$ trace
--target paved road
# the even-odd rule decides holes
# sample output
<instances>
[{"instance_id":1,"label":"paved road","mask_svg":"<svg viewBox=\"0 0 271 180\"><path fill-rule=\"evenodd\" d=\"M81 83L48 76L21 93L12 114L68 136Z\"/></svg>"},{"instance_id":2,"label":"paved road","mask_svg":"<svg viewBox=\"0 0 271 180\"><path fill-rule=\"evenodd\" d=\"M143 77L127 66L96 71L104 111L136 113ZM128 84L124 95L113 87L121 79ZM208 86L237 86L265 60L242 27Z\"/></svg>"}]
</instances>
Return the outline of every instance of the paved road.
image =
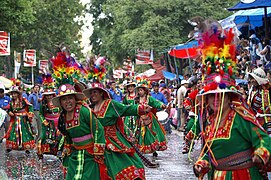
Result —
<instances>
[{"instance_id":1,"label":"paved road","mask_svg":"<svg viewBox=\"0 0 271 180\"><path fill-rule=\"evenodd\" d=\"M54 180L60 180L64 179L63 172L61 168L61 164L59 160L53 156L45 155L44 160L40 161L37 158L34 151L28 156L23 152L13 151L8 154L5 153L4 142L0 146L0 180L4 179L25 180L39 180L43 179ZM181 150L182 142L181 133L174 131L171 135L167 135L168 139L168 150L163 152L158 152L158 157L157 161L161 166L155 169L150 168L146 168L146 176L147 180L184 180L196 179L192 171L192 163L188 159L187 155L182 155ZM195 159L197 155L197 151L192 153L192 159ZM152 158L150 155L148 158Z\"/></svg>"}]
</instances>

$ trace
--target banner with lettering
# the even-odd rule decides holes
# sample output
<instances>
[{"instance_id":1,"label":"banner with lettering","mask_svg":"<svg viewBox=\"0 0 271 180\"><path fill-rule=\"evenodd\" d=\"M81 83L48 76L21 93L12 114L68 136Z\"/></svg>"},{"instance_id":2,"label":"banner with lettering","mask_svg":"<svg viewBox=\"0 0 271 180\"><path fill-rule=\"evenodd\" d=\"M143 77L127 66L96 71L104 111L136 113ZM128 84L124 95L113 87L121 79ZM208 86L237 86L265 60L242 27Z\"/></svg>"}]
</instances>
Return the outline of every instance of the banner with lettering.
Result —
<instances>
[{"instance_id":1,"label":"banner with lettering","mask_svg":"<svg viewBox=\"0 0 271 180\"><path fill-rule=\"evenodd\" d=\"M24 50L23 58L24 60L24 67L32 67L36 66L36 50L32 49L28 49L30 50Z\"/></svg>"},{"instance_id":2,"label":"banner with lettering","mask_svg":"<svg viewBox=\"0 0 271 180\"><path fill-rule=\"evenodd\" d=\"M5 56L10 55L10 33L4 31L0 31L0 56Z\"/></svg>"},{"instance_id":3,"label":"banner with lettering","mask_svg":"<svg viewBox=\"0 0 271 180\"><path fill-rule=\"evenodd\" d=\"M154 57L153 56L153 50L138 50L136 56L136 63L137 65L144 64L153 64Z\"/></svg>"},{"instance_id":4,"label":"banner with lettering","mask_svg":"<svg viewBox=\"0 0 271 180\"><path fill-rule=\"evenodd\" d=\"M44 74L48 72L48 60L39 60L39 73Z\"/></svg>"},{"instance_id":5,"label":"banner with lettering","mask_svg":"<svg viewBox=\"0 0 271 180\"><path fill-rule=\"evenodd\" d=\"M113 77L116 79L123 78L123 73L124 73L126 72L122 69L113 69Z\"/></svg>"}]
</instances>

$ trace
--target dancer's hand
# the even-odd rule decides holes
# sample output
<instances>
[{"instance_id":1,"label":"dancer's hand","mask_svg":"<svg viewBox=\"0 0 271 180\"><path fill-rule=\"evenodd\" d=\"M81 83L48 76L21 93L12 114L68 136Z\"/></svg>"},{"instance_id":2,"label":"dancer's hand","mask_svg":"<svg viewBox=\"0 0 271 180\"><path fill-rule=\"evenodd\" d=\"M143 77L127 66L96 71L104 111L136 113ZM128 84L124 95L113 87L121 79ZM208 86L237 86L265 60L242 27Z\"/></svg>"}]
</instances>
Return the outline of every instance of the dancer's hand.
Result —
<instances>
[{"instance_id":1,"label":"dancer's hand","mask_svg":"<svg viewBox=\"0 0 271 180\"><path fill-rule=\"evenodd\" d=\"M10 112L9 113L10 116L14 116L14 113Z\"/></svg>"},{"instance_id":2,"label":"dancer's hand","mask_svg":"<svg viewBox=\"0 0 271 180\"><path fill-rule=\"evenodd\" d=\"M262 160L258 155L254 155L252 158L253 163L256 164L264 164Z\"/></svg>"}]
</instances>

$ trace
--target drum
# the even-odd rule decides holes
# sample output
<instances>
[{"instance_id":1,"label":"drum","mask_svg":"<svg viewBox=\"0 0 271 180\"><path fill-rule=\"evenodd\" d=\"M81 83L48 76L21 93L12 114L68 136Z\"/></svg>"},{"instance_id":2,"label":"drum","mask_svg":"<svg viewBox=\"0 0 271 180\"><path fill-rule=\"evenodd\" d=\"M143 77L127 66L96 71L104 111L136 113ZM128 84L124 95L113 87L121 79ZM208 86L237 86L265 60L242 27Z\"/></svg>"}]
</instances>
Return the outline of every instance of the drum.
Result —
<instances>
[{"instance_id":1,"label":"drum","mask_svg":"<svg viewBox=\"0 0 271 180\"><path fill-rule=\"evenodd\" d=\"M4 123L7 116L7 112L4 110L0 108L0 126L1 128Z\"/></svg>"},{"instance_id":2,"label":"drum","mask_svg":"<svg viewBox=\"0 0 271 180\"><path fill-rule=\"evenodd\" d=\"M160 111L156 113L157 119L158 117L158 121L163 125L167 123L168 121L168 116L169 116L167 112L163 111Z\"/></svg>"}]
</instances>

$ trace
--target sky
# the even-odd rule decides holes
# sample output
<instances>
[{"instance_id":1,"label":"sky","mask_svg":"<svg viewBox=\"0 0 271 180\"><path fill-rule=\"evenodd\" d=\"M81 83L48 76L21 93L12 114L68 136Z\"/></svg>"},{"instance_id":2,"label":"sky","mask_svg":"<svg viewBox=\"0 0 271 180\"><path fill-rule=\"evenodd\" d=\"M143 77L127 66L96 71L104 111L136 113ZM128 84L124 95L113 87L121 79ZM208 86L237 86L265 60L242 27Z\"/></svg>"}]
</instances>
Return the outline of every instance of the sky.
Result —
<instances>
[{"instance_id":1,"label":"sky","mask_svg":"<svg viewBox=\"0 0 271 180\"><path fill-rule=\"evenodd\" d=\"M93 28L91 24L92 19L93 19L91 14L87 14L85 18L83 19L84 23L83 27L82 28L82 44L81 44L83 48L83 51L82 52L86 55L89 50L91 50L91 46L88 44L90 43L89 38L91 35L93 31ZM91 1L89 0L81 0L82 5L83 4L85 4Z\"/></svg>"}]
</instances>

